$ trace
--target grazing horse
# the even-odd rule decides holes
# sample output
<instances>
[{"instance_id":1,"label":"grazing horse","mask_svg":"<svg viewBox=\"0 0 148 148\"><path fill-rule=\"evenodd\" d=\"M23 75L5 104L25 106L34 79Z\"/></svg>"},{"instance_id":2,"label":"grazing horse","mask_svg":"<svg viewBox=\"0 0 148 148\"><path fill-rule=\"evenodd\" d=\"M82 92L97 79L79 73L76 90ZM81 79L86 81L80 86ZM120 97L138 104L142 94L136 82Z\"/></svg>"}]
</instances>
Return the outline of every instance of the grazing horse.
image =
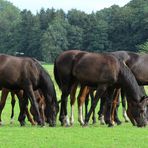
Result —
<instances>
[{"instance_id":1,"label":"grazing horse","mask_svg":"<svg viewBox=\"0 0 148 148\"><path fill-rule=\"evenodd\" d=\"M0 88L5 88L13 90L23 90L24 92L23 101L20 108L20 114L18 119L21 125L25 124L24 119L25 121L25 110L28 103L28 99L29 97L31 103L35 110L36 114L36 120L39 125L43 125L40 115L36 99L35 98L34 92L33 90L41 89L42 92L45 98L46 107L45 110L47 121L48 122L50 126L55 126L56 122L56 118L58 111L58 103L57 101L55 89L52 81L49 75L37 60L31 58L23 57L18 57L2 54L0 56Z\"/></svg>"},{"instance_id":2,"label":"grazing horse","mask_svg":"<svg viewBox=\"0 0 148 148\"><path fill-rule=\"evenodd\" d=\"M139 85L148 85L148 75L147 77L148 71L147 65L148 63L148 54L141 54L133 52L123 51L115 51L117 52L112 52L113 55L126 63L126 64L130 69L134 75ZM124 109L123 111L126 118L125 109L126 111L126 105L124 99L125 101L125 94L123 88L121 91L121 96L123 103L122 101L123 105L123 109ZM140 87L140 88L144 95L145 94L146 94L144 90L144 87Z\"/></svg>"},{"instance_id":3,"label":"grazing horse","mask_svg":"<svg viewBox=\"0 0 148 148\"><path fill-rule=\"evenodd\" d=\"M133 120L135 120L138 127L139 126L145 126L147 123L145 112L146 112L146 107L148 103L148 99L143 97L140 90L136 80L134 76L128 67L116 58L110 54L102 54L86 53L88 54L84 54L79 60L79 56L77 62L77 56L75 59L76 63L75 61L72 72L72 75L77 82L81 84L93 87L96 87L97 89L96 95L90 110L86 117L85 122L87 124L89 120L91 114L93 110L96 106L99 99L106 91L108 92L108 96L112 95L115 88L123 88L126 92L128 105L128 115L132 123L134 124ZM129 88L127 89L125 90L125 88ZM109 100L112 101L112 99ZM112 124L111 121L110 124Z\"/></svg>"},{"instance_id":4,"label":"grazing horse","mask_svg":"<svg viewBox=\"0 0 148 148\"><path fill-rule=\"evenodd\" d=\"M64 119L64 114L65 115L67 115L67 110L66 105L67 101L67 97L69 94L76 77L74 72L73 70L74 64L76 64L87 54L86 52L71 50L73 51L67 51L61 54L56 60L54 66L54 70L55 78L59 86L62 91L62 100L60 100L66 104L64 104L61 106L61 110L60 117L63 117L59 119ZM116 61L118 63L118 67L115 67L120 71L114 71L116 72L115 74L121 75L126 81L126 86L127 84L130 88L130 83L132 82L128 82L128 78L126 72L125 74L124 69L134 81L136 85L137 84L137 83L133 75L132 75L130 70L122 63L122 67L120 62L115 58L115 59L110 55L110 56L114 62ZM146 103L147 103L146 99L145 99L142 101L141 98L139 88L136 94L138 93L139 96L133 96L131 97L136 98L137 103L136 103L131 107L135 110L136 109L138 109L138 112L136 112L139 116L140 112L139 114L141 107L142 109L144 108ZM86 67L84 67L81 65L82 70L87 69L89 70L89 72L93 71L94 72L96 67L94 68L92 64L93 64L94 59L92 57L90 64L89 62L89 66L91 65L93 69L89 69ZM138 126L142 126L146 124L145 122L145 120L140 121L143 123L140 123L139 117L138 120L136 117L137 123L138 121ZM131 112L130 120L133 116L135 119L135 113ZM142 105L141 103L138 107L135 105L140 103L140 99L144 104ZM134 92L137 86L135 88L135 89L129 89L133 92ZM87 76L92 78L86 74L81 74L84 75L86 78ZM114 77L111 77L113 81L114 79L115 81ZM131 91L130 93L126 93L130 96ZM93 110L93 107L92 106L91 111ZM119 82L118 83L120 82L119 80L115 83ZM124 86L122 81L121 81L123 86L122 87ZM117 79L117 76L115 75L116 76L115 78ZM111 83L112 85L112 82L110 78ZM109 65L113 65L115 64L111 64ZM90 113L89 111L89 115L90 117ZM95 78L93 75L92 77ZM101 64L104 65L104 63ZM81 82L80 80L79 84ZM84 82L86 83L85 85L88 83ZM95 84L93 83L92 83L93 85ZM92 85L90 84L89 84L90 86ZM96 58L95 61L97 60ZM97 86L96 83L95 85ZM98 92L97 95L99 94ZM98 62L97 64L99 64ZM66 63L66 67L65 65ZM67 65L68 63L68 67ZM116 64L115 66L117 66ZM112 74L111 76L113 76ZM133 88L133 84L132 87ZM130 98L129 100L131 100ZM85 65L86 66L87 64Z\"/></svg>"}]
</instances>

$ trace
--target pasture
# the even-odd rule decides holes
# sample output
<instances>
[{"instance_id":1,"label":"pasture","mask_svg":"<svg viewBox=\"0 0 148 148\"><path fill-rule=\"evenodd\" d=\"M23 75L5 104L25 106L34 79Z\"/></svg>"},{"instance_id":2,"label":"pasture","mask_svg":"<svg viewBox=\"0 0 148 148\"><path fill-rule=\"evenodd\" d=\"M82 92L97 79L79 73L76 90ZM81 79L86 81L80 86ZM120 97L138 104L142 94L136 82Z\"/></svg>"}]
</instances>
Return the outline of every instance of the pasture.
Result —
<instances>
[{"instance_id":1,"label":"pasture","mask_svg":"<svg viewBox=\"0 0 148 148\"><path fill-rule=\"evenodd\" d=\"M61 127L59 122L57 118L57 128L52 128L47 125L43 128L36 126L32 127L28 121L26 120L27 123L25 127L20 127L19 123L17 119L19 111L18 103L16 103L15 110L15 120L14 124L10 124L11 105L10 100L11 102L10 95L2 114L2 120L4 121L4 125L0 126L0 147L4 148L5 147L13 147L18 148L16 147L40 148L44 147L55 148L69 148L67 147L74 148L99 148L103 147L104 148L117 148L121 147L136 148L141 148L148 147L148 128L141 128L133 127L131 123L125 123L122 117L121 112L121 106L119 112L119 116L122 122L122 125L113 127L114 128L109 128L105 125L101 125L98 121L95 125L91 125L91 119L89 123L89 126L84 128L80 126L77 120L77 103L75 103L75 124L71 127ZM48 71L54 80L53 71L53 65L43 65ZM55 83L58 100L60 99L60 91ZM68 102L68 107L70 106ZM69 114L70 116L70 111Z\"/></svg>"}]
</instances>

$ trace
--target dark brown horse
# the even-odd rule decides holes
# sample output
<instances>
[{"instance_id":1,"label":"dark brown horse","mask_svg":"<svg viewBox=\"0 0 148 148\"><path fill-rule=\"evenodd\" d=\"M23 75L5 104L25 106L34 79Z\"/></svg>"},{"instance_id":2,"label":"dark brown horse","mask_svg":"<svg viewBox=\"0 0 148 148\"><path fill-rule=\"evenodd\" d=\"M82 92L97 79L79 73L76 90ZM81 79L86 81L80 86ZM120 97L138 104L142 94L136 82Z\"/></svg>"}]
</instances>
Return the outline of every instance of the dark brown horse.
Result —
<instances>
[{"instance_id":1,"label":"dark brown horse","mask_svg":"<svg viewBox=\"0 0 148 148\"><path fill-rule=\"evenodd\" d=\"M39 63L37 60L29 58L21 57L17 57L1 54L0 57L0 88L5 88L13 90L23 90L24 92L24 96L23 102L20 108L20 112L19 119L21 125L24 125L25 115L25 109L28 103L28 98L30 99L31 103L35 110L36 114L36 119L38 123L38 124L43 125L40 115L39 111L35 97L33 90L40 89L41 89L45 98L46 107L45 110L48 124L49 123L53 127L56 123L56 118L58 110L58 103L57 101L55 89L52 81L49 75Z\"/></svg>"},{"instance_id":2,"label":"dark brown horse","mask_svg":"<svg viewBox=\"0 0 148 148\"><path fill-rule=\"evenodd\" d=\"M88 54L84 53L83 54L79 54L75 55L77 56L76 60L75 60L70 63L74 65L73 66L72 70L68 70L70 71L69 73L73 76L69 77L68 78L69 74L66 78L70 81L64 81L69 83L67 83L67 87L65 82L65 85L66 91L65 91L63 86L63 92L66 92L62 94L63 96L68 97L67 96L69 92L68 92L71 88L74 81L77 80L77 82L81 83L81 84L90 86L97 87L98 91L97 89L96 99L94 100L98 100L97 98L100 93L100 97L103 91L103 94L105 90L108 90L110 96L111 92L112 94L111 87L115 88L116 87L120 85L123 87L127 86L130 88L127 92L128 96L128 102L131 102L135 105L130 106L132 109L132 111L136 109L137 111L136 113L130 112L132 116L136 121L139 127L140 126L144 126L146 123L145 118L141 119L143 118L140 115L139 117L141 108L143 109L146 105L146 98L142 101L141 99L142 97L140 93L139 87L137 87L137 83L134 77L131 72L124 64L120 62L114 57L110 55L105 54L101 55L92 54L86 53ZM61 79L57 75L61 76L57 67L59 63L59 60L64 66L65 62L61 60L60 59L59 57L58 59L55 63L55 72L56 78L58 77L58 81L59 83ZM94 107L95 107L96 101L95 101L92 106L90 111L86 119L86 123L89 119L89 117ZM128 81L129 76L134 82L135 86L132 85L130 81ZM123 84L123 80L121 79L124 79L125 83L125 85ZM132 96L132 102L131 100L131 95Z\"/></svg>"},{"instance_id":3,"label":"dark brown horse","mask_svg":"<svg viewBox=\"0 0 148 148\"><path fill-rule=\"evenodd\" d=\"M109 96L113 95L113 89L122 87L125 91L127 96L128 108L127 112L130 119L133 124L133 118L136 122L138 127L139 126L144 126L147 124L146 115L145 115L148 102L148 99L144 99L141 92L137 82L134 76L128 67L116 58L110 54L100 54L88 53L82 56L80 60L74 64L72 73L74 77L79 83L97 88L97 90L93 105L92 105L90 110L85 120L86 125L88 121L91 114L93 110L97 104L98 99L107 91ZM112 103L112 99L108 99L111 100ZM142 116L140 115L143 114Z\"/></svg>"},{"instance_id":4,"label":"dark brown horse","mask_svg":"<svg viewBox=\"0 0 148 148\"><path fill-rule=\"evenodd\" d=\"M60 54L60 56L55 60L54 67L54 73L55 79L59 87L62 92L61 99L61 107L59 119L61 121L61 125L65 125L63 124L69 125L69 120L67 114L67 98L71 91L72 87L74 83L72 76L71 78L72 70L72 69L76 55L83 56L83 54L88 53L78 50L69 50L71 51L66 51Z\"/></svg>"},{"instance_id":5,"label":"dark brown horse","mask_svg":"<svg viewBox=\"0 0 148 148\"><path fill-rule=\"evenodd\" d=\"M147 77L148 70L147 66L148 62L148 54L141 54L133 52L123 51L115 51L117 52L112 52L113 55L126 63L126 64L130 69L134 75L139 85L148 85L148 75ZM125 101L125 94L123 88L121 91L121 94L123 109L126 110L126 105L124 99ZM144 95L146 95L145 90L144 92L144 87L140 87L140 88ZM125 116L127 115L124 112Z\"/></svg>"}]
</instances>

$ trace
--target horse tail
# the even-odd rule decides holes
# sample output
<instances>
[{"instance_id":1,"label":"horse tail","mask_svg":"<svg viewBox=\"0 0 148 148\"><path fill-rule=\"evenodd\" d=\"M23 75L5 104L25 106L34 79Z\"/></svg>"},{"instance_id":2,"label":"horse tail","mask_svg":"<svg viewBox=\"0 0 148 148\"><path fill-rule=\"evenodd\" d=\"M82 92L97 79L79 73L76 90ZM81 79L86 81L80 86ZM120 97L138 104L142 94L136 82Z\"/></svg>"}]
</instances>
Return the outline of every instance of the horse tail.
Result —
<instances>
[{"instance_id":1,"label":"horse tail","mask_svg":"<svg viewBox=\"0 0 148 148\"><path fill-rule=\"evenodd\" d=\"M60 80L58 74L57 66L56 61L56 60L55 58L54 65L54 76L55 80L58 85L59 89L61 85Z\"/></svg>"}]
</instances>

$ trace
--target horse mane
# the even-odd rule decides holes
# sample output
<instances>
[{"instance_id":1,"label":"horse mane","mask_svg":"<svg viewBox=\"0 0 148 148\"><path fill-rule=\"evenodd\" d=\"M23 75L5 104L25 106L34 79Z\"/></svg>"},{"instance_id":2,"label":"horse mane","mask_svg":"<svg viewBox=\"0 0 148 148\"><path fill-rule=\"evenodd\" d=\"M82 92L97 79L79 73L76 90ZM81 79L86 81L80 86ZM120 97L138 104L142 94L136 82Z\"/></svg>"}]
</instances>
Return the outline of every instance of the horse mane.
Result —
<instances>
[{"instance_id":1,"label":"horse mane","mask_svg":"<svg viewBox=\"0 0 148 148\"><path fill-rule=\"evenodd\" d=\"M141 101L140 100L142 96L142 93L137 82L135 77L131 71L125 63L120 60L119 59L120 65L120 69L119 80L121 85L125 91L128 98L129 96L131 99L131 97L137 101Z\"/></svg>"},{"instance_id":2,"label":"horse mane","mask_svg":"<svg viewBox=\"0 0 148 148\"><path fill-rule=\"evenodd\" d=\"M32 59L35 63L40 72L40 78L41 76L40 83L41 87L43 87L43 89L47 91L47 92L51 94L49 95L53 97L51 98L56 98L56 94L54 85L52 80L48 72L41 64L37 59L33 58ZM41 84L46 84L44 86Z\"/></svg>"}]
</instances>

